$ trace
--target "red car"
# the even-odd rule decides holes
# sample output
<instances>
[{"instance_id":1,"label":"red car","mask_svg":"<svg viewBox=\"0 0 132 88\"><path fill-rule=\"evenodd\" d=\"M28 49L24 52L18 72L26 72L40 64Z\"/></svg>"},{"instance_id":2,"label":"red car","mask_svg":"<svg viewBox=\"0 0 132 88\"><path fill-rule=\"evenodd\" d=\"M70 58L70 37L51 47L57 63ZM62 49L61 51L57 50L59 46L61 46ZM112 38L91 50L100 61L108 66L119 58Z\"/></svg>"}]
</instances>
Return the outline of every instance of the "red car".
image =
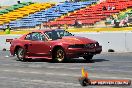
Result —
<instances>
[{"instance_id":1,"label":"red car","mask_svg":"<svg viewBox=\"0 0 132 88\"><path fill-rule=\"evenodd\" d=\"M102 50L102 46L100 46L98 42L84 37L75 36L68 32L64 30L60 29L55 29L57 30L40 30L34 31L24 35L21 37L17 39L15 39L11 42L10 51L11 55L17 55L18 60L22 61L26 61L30 60L34 58L36 59L39 58L39 59L43 58L52 59L52 61L58 62L62 62L69 59L70 58L75 58L82 57L88 61L91 60L94 55L99 54L100 54Z\"/></svg>"}]
</instances>

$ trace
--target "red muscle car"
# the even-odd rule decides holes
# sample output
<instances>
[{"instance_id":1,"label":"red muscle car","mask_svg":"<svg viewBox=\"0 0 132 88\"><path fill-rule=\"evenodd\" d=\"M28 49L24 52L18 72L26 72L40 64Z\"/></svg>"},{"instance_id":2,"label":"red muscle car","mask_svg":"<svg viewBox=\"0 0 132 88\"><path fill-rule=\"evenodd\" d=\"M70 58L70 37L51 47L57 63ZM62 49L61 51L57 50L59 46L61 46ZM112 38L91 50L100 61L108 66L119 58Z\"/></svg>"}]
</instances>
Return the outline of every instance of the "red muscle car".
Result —
<instances>
[{"instance_id":1,"label":"red muscle car","mask_svg":"<svg viewBox=\"0 0 132 88\"><path fill-rule=\"evenodd\" d=\"M102 50L102 46L100 46L98 42L84 37L75 36L68 32L64 30L60 29L55 29L57 30L40 30L34 31L24 35L21 37L17 39L15 39L11 42L10 51L11 55L16 55L18 60L23 61L28 61L34 58L37 59L37 58L42 59L40 58L52 59L52 61L58 62L62 62L69 59L70 58L75 58L82 57L88 61L91 60L94 55L99 54L100 54Z\"/></svg>"}]
</instances>

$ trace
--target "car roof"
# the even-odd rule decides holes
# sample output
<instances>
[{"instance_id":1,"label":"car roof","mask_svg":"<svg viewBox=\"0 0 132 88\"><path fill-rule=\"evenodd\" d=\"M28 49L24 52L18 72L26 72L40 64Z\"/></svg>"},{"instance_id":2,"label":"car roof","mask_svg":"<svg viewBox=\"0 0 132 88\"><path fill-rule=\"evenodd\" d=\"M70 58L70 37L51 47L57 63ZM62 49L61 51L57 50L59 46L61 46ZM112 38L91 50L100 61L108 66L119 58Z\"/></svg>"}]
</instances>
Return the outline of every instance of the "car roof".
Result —
<instances>
[{"instance_id":1,"label":"car roof","mask_svg":"<svg viewBox=\"0 0 132 88\"><path fill-rule=\"evenodd\" d=\"M40 29L42 30L37 30L31 31L34 32L43 32L55 30L64 30L62 29ZM31 32L30 32L30 33L31 33Z\"/></svg>"},{"instance_id":2,"label":"car roof","mask_svg":"<svg viewBox=\"0 0 132 88\"><path fill-rule=\"evenodd\" d=\"M41 32L42 33L43 32L55 30L64 30L62 29L43 29L39 30L34 30L28 33L23 35L23 36L20 37L20 39L22 39L27 35L34 32Z\"/></svg>"}]
</instances>

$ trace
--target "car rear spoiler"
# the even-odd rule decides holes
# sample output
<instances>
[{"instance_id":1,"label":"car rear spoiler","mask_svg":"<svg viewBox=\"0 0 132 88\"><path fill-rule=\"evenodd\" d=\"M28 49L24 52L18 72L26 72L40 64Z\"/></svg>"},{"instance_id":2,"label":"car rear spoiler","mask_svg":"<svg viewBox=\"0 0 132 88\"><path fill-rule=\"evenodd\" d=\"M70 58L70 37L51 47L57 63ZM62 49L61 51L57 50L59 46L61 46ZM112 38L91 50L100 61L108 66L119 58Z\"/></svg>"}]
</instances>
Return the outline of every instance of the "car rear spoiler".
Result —
<instances>
[{"instance_id":1,"label":"car rear spoiler","mask_svg":"<svg viewBox=\"0 0 132 88\"><path fill-rule=\"evenodd\" d=\"M13 39L6 39L6 42L10 42L10 45Z\"/></svg>"}]
</instances>

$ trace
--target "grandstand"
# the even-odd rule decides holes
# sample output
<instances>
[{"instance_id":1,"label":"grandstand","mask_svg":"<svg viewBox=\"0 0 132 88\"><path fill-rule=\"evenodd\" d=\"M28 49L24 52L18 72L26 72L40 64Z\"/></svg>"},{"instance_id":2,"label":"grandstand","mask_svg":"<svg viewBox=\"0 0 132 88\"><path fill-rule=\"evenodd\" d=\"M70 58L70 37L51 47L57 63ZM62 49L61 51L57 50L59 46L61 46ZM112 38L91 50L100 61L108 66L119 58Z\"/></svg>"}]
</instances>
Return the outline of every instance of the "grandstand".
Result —
<instances>
[{"instance_id":1,"label":"grandstand","mask_svg":"<svg viewBox=\"0 0 132 88\"><path fill-rule=\"evenodd\" d=\"M93 4L97 2L97 0L90 0L92 1L80 2L72 2L59 4L50 8L45 10L46 9L42 9L39 11L33 12L26 15L28 16L21 16L17 19L10 21L9 21L5 24L4 22L1 26L1 28L5 28L7 26L5 25L10 25L10 27L14 28L29 27L34 27L43 23L46 22L53 20L61 16L70 12L72 12L76 10L80 10L79 9L87 7L89 5ZM29 8L23 8L18 9L22 11L24 10L24 12L28 9L28 11L30 11ZM15 12L18 10L13 11Z\"/></svg>"},{"instance_id":2,"label":"grandstand","mask_svg":"<svg viewBox=\"0 0 132 88\"><path fill-rule=\"evenodd\" d=\"M114 14L120 13L119 12L127 9L128 8L132 7L132 1L130 0L108 0L104 2L102 2L93 6L88 6L87 8L81 9L77 11L73 12L75 13L70 13L70 14L55 20L56 21L51 21L43 25L49 25L53 26L62 25L66 24L72 26L70 25L74 25L75 21L76 20L80 21L82 24L83 25L92 25L99 21L104 20L108 17L112 16ZM103 6L107 7L110 6L108 7L113 7L114 5L115 9L111 10L103 10L102 8Z\"/></svg>"},{"instance_id":3,"label":"grandstand","mask_svg":"<svg viewBox=\"0 0 132 88\"><path fill-rule=\"evenodd\" d=\"M11 13L14 9L14 11L25 6L32 4L32 2L28 2L26 3L22 3L11 6L0 10L0 25L1 25L7 22L8 21L9 21L8 17L8 13L10 15L10 11ZM14 19L13 18L13 17L10 16L10 18Z\"/></svg>"},{"instance_id":4,"label":"grandstand","mask_svg":"<svg viewBox=\"0 0 132 88\"><path fill-rule=\"evenodd\" d=\"M14 5L1 10L0 11L0 15L2 15L11 11L15 10L19 8L21 8L28 5L33 4L32 2L26 2L28 3L24 3L16 4Z\"/></svg>"},{"instance_id":5,"label":"grandstand","mask_svg":"<svg viewBox=\"0 0 132 88\"><path fill-rule=\"evenodd\" d=\"M7 11L9 11L1 15L0 16L0 22L1 28L5 28L6 26L7 25L8 25L13 28L20 27L24 27L22 26L18 26L22 24L23 24L23 22L19 21L19 19L22 19L22 21L25 17L30 15L31 14L38 12L42 10L44 10L51 7L53 4L45 3L35 3L30 2L26 3L24 5L24 2L22 6L22 4L20 5L21 4L14 5L8 8L1 11L2 12ZM24 22L24 24L25 25L30 24L30 22ZM31 19L32 21L34 20L32 19ZM26 20L28 20L27 18Z\"/></svg>"},{"instance_id":6,"label":"grandstand","mask_svg":"<svg viewBox=\"0 0 132 88\"><path fill-rule=\"evenodd\" d=\"M82 26L88 25L92 25L96 24L96 23L106 19L114 14L118 14L123 11L127 10L127 8L131 8L132 6L132 0L107 0L99 3L99 1L97 0L87 0L89 1L73 2L67 2L61 3L56 5L48 3L35 3L31 2L21 3L11 6L2 10L0 10L0 29L2 29L6 28L6 25L8 25L12 28L34 28L43 24L45 26L52 26L56 27L59 25L65 25L72 26L74 25L76 20L80 22L81 22ZM114 9L108 10L107 7L114 7ZM106 7L106 10L103 10L103 7ZM124 15L120 15L123 17L123 16L125 17Z\"/></svg>"}]
</instances>

